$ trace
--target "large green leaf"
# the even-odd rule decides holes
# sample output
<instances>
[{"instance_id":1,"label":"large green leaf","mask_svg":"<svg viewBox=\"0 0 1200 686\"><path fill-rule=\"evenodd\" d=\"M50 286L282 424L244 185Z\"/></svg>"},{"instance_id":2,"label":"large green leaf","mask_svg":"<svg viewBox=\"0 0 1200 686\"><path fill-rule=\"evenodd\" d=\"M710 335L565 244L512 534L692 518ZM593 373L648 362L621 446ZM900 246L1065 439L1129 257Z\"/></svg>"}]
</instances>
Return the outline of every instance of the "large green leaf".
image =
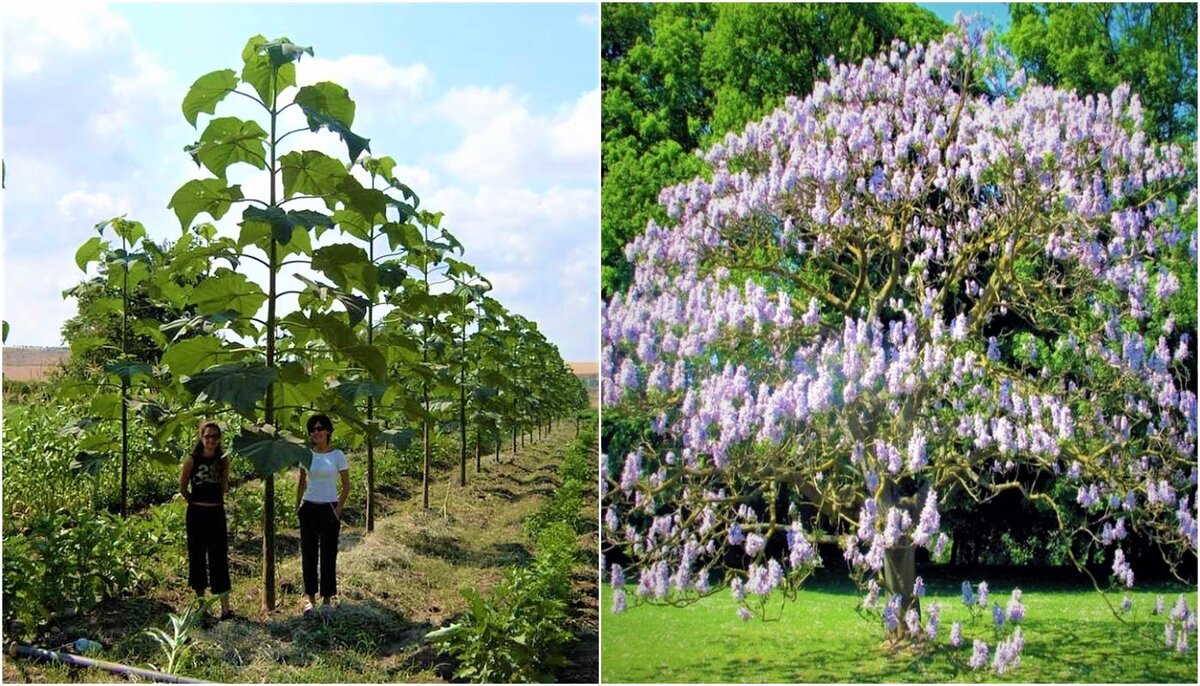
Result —
<instances>
[{"instance_id":1,"label":"large green leaf","mask_svg":"<svg viewBox=\"0 0 1200 686\"><path fill-rule=\"evenodd\" d=\"M387 378L387 367L386 360L382 352L376 346L356 345L341 350L341 352L360 364L375 380L383 380Z\"/></svg>"},{"instance_id":2,"label":"large green leaf","mask_svg":"<svg viewBox=\"0 0 1200 686\"><path fill-rule=\"evenodd\" d=\"M378 399L382 398L387 389L387 384L372 381L356 380L333 382L332 388L335 392L349 403L355 404L367 397Z\"/></svg>"},{"instance_id":3,"label":"large green leaf","mask_svg":"<svg viewBox=\"0 0 1200 686\"><path fill-rule=\"evenodd\" d=\"M285 197L289 198L297 194L320 196L331 196L339 190L339 186L344 179L348 178L348 173L343 164L337 160L317 151L290 152L279 159L282 172ZM326 198L326 205L333 210L334 198Z\"/></svg>"},{"instance_id":4,"label":"large green leaf","mask_svg":"<svg viewBox=\"0 0 1200 686\"><path fill-rule=\"evenodd\" d=\"M282 470L298 464L306 468L311 467L312 451L307 448L302 440L285 431L277 431L269 425L243 427L241 433L232 440L232 450L237 454L249 458L254 466L257 474L262 477L270 476Z\"/></svg>"},{"instance_id":5,"label":"large green leaf","mask_svg":"<svg viewBox=\"0 0 1200 686\"><path fill-rule=\"evenodd\" d=\"M253 87L263 102L269 106L273 104L273 95L296 84L295 65L290 62L279 65L276 73L269 56L260 50L269 42L260 34L250 38L243 50L242 57L244 65L241 76L242 80ZM277 44L286 39L280 39Z\"/></svg>"},{"instance_id":6,"label":"large green leaf","mask_svg":"<svg viewBox=\"0 0 1200 686\"><path fill-rule=\"evenodd\" d=\"M108 419L119 419L122 400L118 394L111 393L98 393L92 397L89 407L90 414Z\"/></svg>"},{"instance_id":7,"label":"large green leaf","mask_svg":"<svg viewBox=\"0 0 1200 686\"><path fill-rule=\"evenodd\" d=\"M270 226L271 234L279 245L287 245L292 242L297 228L307 231L317 226L332 228L333 220L328 216L319 212L308 210L291 211L287 212L277 207L261 208L252 206L243 211L243 221L248 222L256 221L265 223ZM243 233L242 240L266 247L262 240L265 236L261 232L243 225ZM310 241L307 245L312 246Z\"/></svg>"},{"instance_id":8,"label":"large green leaf","mask_svg":"<svg viewBox=\"0 0 1200 686\"><path fill-rule=\"evenodd\" d=\"M207 212L215 220L220 219L230 208L232 203L243 198L240 185L226 187L222 179L195 179L187 182L176 191L167 207L174 210L183 228L187 228L195 217L202 212Z\"/></svg>"},{"instance_id":9,"label":"large green leaf","mask_svg":"<svg viewBox=\"0 0 1200 686\"><path fill-rule=\"evenodd\" d=\"M175 450L167 450L160 449L149 451L145 456L150 462L161 467L175 468L179 465L183 452L181 449Z\"/></svg>"},{"instance_id":10,"label":"large green leaf","mask_svg":"<svg viewBox=\"0 0 1200 686\"><path fill-rule=\"evenodd\" d=\"M340 287L348 290L355 287L361 287L364 267L369 266L369 259L365 250L357 245L342 243L336 243L313 250L312 268L324 274Z\"/></svg>"},{"instance_id":11,"label":"large green leaf","mask_svg":"<svg viewBox=\"0 0 1200 686\"><path fill-rule=\"evenodd\" d=\"M230 69L209 72L195 81L182 103L182 111L189 124L196 126L197 116L201 111L213 115L216 106L225 96L236 88L238 81L235 72Z\"/></svg>"},{"instance_id":12,"label":"large green leaf","mask_svg":"<svg viewBox=\"0 0 1200 686\"><path fill-rule=\"evenodd\" d=\"M341 303L346 311L350 327L355 326L365 318L367 312L368 302L365 298L342 289L310 279L301 275L295 276L309 287L300 295L299 302L301 307L310 308L315 301L327 306L334 300Z\"/></svg>"},{"instance_id":13,"label":"large green leaf","mask_svg":"<svg viewBox=\"0 0 1200 686\"><path fill-rule=\"evenodd\" d=\"M130 245L137 243L141 239L146 236L146 230L143 224L140 222L125 219L124 215L96 224L95 229L102 235L105 228L110 227L117 236L124 239Z\"/></svg>"},{"instance_id":14,"label":"large green leaf","mask_svg":"<svg viewBox=\"0 0 1200 686\"><path fill-rule=\"evenodd\" d=\"M226 170L232 164L240 162L248 163L259 169L266 168L265 153L265 141L267 134L257 122L243 120L233 117L225 117L212 120L206 128L199 142L194 146L189 147L189 151L198 164L202 164L220 179L224 179Z\"/></svg>"},{"instance_id":15,"label":"large green leaf","mask_svg":"<svg viewBox=\"0 0 1200 686\"><path fill-rule=\"evenodd\" d=\"M358 212L353 210L343 209L333 213L332 219L341 229L344 232L363 241L368 241L371 236L371 224Z\"/></svg>"},{"instance_id":16,"label":"large green leaf","mask_svg":"<svg viewBox=\"0 0 1200 686\"><path fill-rule=\"evenodd\" d=\"M420 230L414 225L410 223L389 223L382 226L381 230L388 237L390 249L394 251L400 247L410 250L418 249L424 246L425 242Z\"/></svg>"},{"instance_id":17,"label":"large green leaf","mask_svg":"<svg viewBox=\"0 0 1200 686\"><path fill-rule=\"evenodd\" d=\"M231 310L247 317L254 316L268 297L262 290L260 286L247 278L243 274L221 269L216 275L204 280L193 290L190 302L196 306L197 314L209 314Z\"/></svg>"},{"instance_id":18,"label":"large green leaf","mask_svg":"<svg viewBox=\"0 0 1200 686\"><path fill-rule=\"evenodd\" d=\"M213 365L219 359L219 355L223 345L221 340L214 336L194 336L180 341L168 347L162 356L161 361L170 371L173 376L180 377L192 374Z\"/></svg>"},{"instance_id":19,"label":"large green leaf","mask_svg":"<svg viewBox=\"0 0 1200 686\"><path fill-rule=\"evenodd\" d=\"M147 378L151 378L151 366L145 363L129 361L115 361L105 365L104 370L106 373L113 374L127 383L131 383L136 378L143 376Z\"/></svg>"},{"instance_id":20,"label":"large green leaf","mask_svg":"<svg viewBox=\"0 0 1200 686\"><path fill-rule=\"evenodd\" d=\"M328 115L308 113L311 130L317 130L323 127L337 134L347 146L347 151L351 162L355 161L363 151L369 151L369 140L350 131L348 126Z\"/></svg>"},{"instance_id":21,"label":"large green leaf","mask_svg":"<svg viewBox=\"0 0 1200 686\"><path fill-rule=\"evenodd\" d=\"M309 407L322 395L325 389L321 379L311 379L280 384L277 388L277 405L283 407Z\"/></svg>"},{"instance_id":22,"label":"large green leaf","mask_svg":"<svg viewBox=\"0 0 1200 686\"><path fill-rule=\"evenodd\" d=\"M379 286L385 289L394 289L402 285L407 276L407 270L402 264L392 261L377 264L377 281Z\"/></svg>"},{"instance_id":23,"label":"large green leaf","mask_svg":"<svg viewBox=\"0 0 1200 686\"><path fill-rule=\"evenodd\" d=\"M332 348L336 350L344 349L357 344L358 339L353 329L339 316L329 313L314 313L309 318L310 325L320 332L322 338Z\"/></svg>"},{"instance_id":24,"label":"large green leaf","mask_svg":"<svg viewBox=\"0 0 1200 686\"><path fill-rule=\"evenodd\" d=\"M95 476L99 475L103 464L111 458L109 454L85 451L79 451L69 465L70 472L75 475L85 474L91 476Z\"/></svg>"},{"instance_id":25,"label":"large green leaf","mask_svg":"<svg viewBox=\"0 0 1200 686\"><path fill-rule=\"evenodd\" d=\"M405 428L403 429L391 429L380 432L381 439L387 443L392 445L398 450L405 450L410 446L416 435L415 430Z\"/></svg>"},{"instance_id":26,"label":"large green leaf","mask_svg":"<svg viewBox=\"0 0 1200 686\"><path fill-rule=\"evenodd\" d=\"M381 191L364 187L357 179L348 175L339 182L338 190L348 202L348 209L352 209L371 222L382 221L385 217L388 197Z\"/></svg>"},{"instance_id":27,"label":"large green leaf","mask_svg":"<svg viewBox=\"0 0 1200 686\"><path fill-rule=\"evenodd\" d=\"M184 382L185 387L201 402L210 401L231 406L245 417L252 414L257 403L264 399L268 387L276 378L277 370L261 365L254 365L244 362L216 366L186 378Z\"/></svg>"},{"instance_id":28,"label":"large green leaf","mask_svg":"<svg viewBox=\"0 0 1200 686\"><path fill-rule=\"evenodd\" d=\"M101 252L108 244L99 236L93 236L82 244L77 250L75 256L76 263L80 270L86 272L88 264L93 261L97 261Z\"/></svg>"},{"instance_id":29,"label":"large green leaf","mask_svg":"<svg viewBox=\"0 0 1200 686\"><path fill-rule=\"evenodd\" d=\"M259 46L258 51L267 55L270 61L271 65L278 68L297 61L306 53L313 57L313 48L296 45L286 38L281 38Z\"/></svg>"},{"instance_id":30,"label":"large green leaf","mask_svg":"<svg viewBox=\"0 0 1200 686\"><path fill-rule=\"evenodd\" d=\"M314 131L320 126L320 122L314 120L312 115L322 115L335 120L347 127L353 126L355 114L355 104L344 87L332 82L325 81L301 88L293 101L307 114L309 128Z\"/></svg>"},{"instance_id":31,"label":"large green leaf","mask_svg":"<svg viewBox=\"0 0 1200 686\"><path fill-rule=\"evenodd\" d=\"M392 157L388 156L380 157L365 157L361 162L364 169L373 175L381 177L386 180L391 180L396 163Z\"/></svg>"}]
</instances>

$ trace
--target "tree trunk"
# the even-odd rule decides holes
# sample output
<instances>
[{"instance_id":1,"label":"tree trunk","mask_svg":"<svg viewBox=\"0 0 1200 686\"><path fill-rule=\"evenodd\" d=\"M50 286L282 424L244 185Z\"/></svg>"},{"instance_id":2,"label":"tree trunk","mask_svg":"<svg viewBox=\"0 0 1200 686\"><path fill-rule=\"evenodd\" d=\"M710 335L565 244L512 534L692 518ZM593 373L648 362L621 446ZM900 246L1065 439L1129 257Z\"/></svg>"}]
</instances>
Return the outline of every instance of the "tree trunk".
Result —
<instances>
[{"instance_id":1,"label":"tree trunk","mask_svg":"<svg viewBox=\"0 0 1200 686\"><path fill-rule=\"evenodd\" d=\"M920 612L919 598L913 595L913 589L916 577L915 566L915 546L909 545L886 549L884 557L884 586L890 598L895 595L900 595L902 599L899 612L902 629L904 615L911 607Z\"/></svg>"}]
</instances>

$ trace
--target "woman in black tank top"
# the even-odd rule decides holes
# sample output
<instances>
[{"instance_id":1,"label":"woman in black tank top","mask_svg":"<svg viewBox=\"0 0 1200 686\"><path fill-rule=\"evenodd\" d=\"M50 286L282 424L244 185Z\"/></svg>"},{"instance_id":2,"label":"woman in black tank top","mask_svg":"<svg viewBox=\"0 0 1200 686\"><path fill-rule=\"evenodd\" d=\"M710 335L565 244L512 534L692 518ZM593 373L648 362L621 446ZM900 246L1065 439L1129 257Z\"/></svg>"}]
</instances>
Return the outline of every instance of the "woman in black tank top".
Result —
<instances>
[{"instance_id":1,"label":"woman in black tank top","mask_svg":"<svg viewBox=\"0 0 1200 686\"><path fill-rule=\"evenodd\" d=\"M183 462L180 481L180 493L188 504L186 522L189 565L189 586L194 589L198 597L202 597L206 588L210 588L213 594L219 596L222 610L221 620L233 617L228 594L231 587L228 566L228 544L223 495L228 491L229 469L221 444L221 428L212 421L203 423L200 429L200 439L190 455Z\"/></svg>"}]
</instances>

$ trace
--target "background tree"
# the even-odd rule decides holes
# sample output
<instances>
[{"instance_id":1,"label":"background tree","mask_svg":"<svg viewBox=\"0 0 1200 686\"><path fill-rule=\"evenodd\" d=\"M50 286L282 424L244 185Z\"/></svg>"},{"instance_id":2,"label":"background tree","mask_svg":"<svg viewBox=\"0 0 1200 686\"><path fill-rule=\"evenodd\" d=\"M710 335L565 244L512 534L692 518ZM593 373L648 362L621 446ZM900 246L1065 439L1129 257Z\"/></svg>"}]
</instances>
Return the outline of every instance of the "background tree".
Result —
<instances>
[{"instance_id":1,"label":"background tree","mask_svg":"<svg viewBox=\"0 0 1200 686\"><path fill-rule=\"evenodd\" d=\"M662 190L665 224L652 221L627 249L634 266L632 286L604 308L602 368L605 406L647 419L651 433L622 454L607 453L605 509L607 552L614 561L629 560L639 579L638 596L653 601L685 602L711 592L710 572L719 569L745 604L776 589L793 592L817 562L815 543L836 539L864 585L887 588L884 625L895 631L897 614L919 610L914 589L915 547L943 554L950 539L940 527L940 505L954 492L982 504L1013 491L1054 510L1063 536L1110 567L1112 588L1133 586L1134 575L1121 543L1131 529L1146 531L1174 561L1195 555L1196 400L1191 337L1167 313L1182 296L1179 272L1195 271L1195 160L1181 147L1146 140L1141 106L1126 86L1092 99L1032 83L982 27L970 24L928 46L898 46L857 66L830 66L830 79L705 152L713 174ZM1075 495L1065 508L1049 490L1062 483L1037 476L1065 474ZM625 602L620 565L612 571L618 609Z\"/></svg>"},{"instance_id":2,"label":"background tree","mask_svg":"<svg viewBox=\"0 0 1200 686\"><path fill-rule=\"evenodd\" d=\"M626 243L643 230L648 219L665 220L656 199L660 189L701 173L707 165L692 153L778 106L787 95L807 95L817 75L816 67L829 55L854 61L874 53L897 37L914 43L941 35L947 29L931 12L911 5L790 3L726 4L612 4L602 5L602 287L605 298L628 287L630 276L622 251Z\"/></svg>"},{"instance_id":3,"label":"background tree","mask_svg":"<svg viewBox=\"0 0 1200 686\"><path fill-rule=\"evenodd\" d=\"M190 236L164 249L148 239L144 225L120 216L96 224L94 235L77 249L76 263L84 272L93 261L99 266L99 275L63 292L64 297L77 297L78 314L63 325L63 336L71 345L71 356L61 390L64 398L86 399L88 416L74 420L64 431L77 439L79 450L72 464L73 472L91 474L98 481L101 465L116 454L120 455L118 513L126 517L129 508L130 436L129 410L131 406L147 410L149 419L157 418L150 403L158 391L152 370L168 340L160 326L186 313L186 309L173 303L171 299L205 277L206 266L176 269L170 264L173 254L190 246ZM178 444L169 444L169 449L150 450L142 458L173 465L182 451ZM121 242L117 248L105 235L106 231ZM119 422L120 430L114 434L110 422Z\"/></svg>"},{"instance_id":4,"label":"background tree","mask_svg":"<svg viewBox=\"0 0 1200 686\"><path fill-rule=\"evenodd\" d=\"M1145 111L1145 132L1160 140L1196 140L1197 63L1197 7L1192 3L1009 3L1012 24L1003 39L1030 75L1042 82L1088 94L1108 92L1123 82L1138 93Z\"/></svg>"}]
</instances>

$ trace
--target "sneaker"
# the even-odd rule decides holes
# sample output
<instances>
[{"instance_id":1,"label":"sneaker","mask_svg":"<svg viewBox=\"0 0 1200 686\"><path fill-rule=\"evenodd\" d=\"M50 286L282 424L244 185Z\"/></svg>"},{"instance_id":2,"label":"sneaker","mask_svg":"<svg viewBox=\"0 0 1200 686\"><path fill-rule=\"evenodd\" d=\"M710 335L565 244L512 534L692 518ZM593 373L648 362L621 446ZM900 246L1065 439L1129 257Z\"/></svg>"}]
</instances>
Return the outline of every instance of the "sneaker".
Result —
<instances>
[{"instance_id":1,"label":"sneaker","mask_svg":"<svg viewBox=\"0 0 1200 686\"><path fill-rule=\"evenodd\" d=\"M233 610L231 609L222 612L219 617L219 621L224 621L234 619L236 616Z\"/></svg>"},{"instance_id":2,"label":"sneaker","mask_svg":"<svg viewBox=\"0 0 1200 686\"><path fill-rule=\"evenodd\" d=\"M313 604L309 601L305 601L302 611L304 615L310 615L314 610Z\"/></svg>"}]
</instances>

